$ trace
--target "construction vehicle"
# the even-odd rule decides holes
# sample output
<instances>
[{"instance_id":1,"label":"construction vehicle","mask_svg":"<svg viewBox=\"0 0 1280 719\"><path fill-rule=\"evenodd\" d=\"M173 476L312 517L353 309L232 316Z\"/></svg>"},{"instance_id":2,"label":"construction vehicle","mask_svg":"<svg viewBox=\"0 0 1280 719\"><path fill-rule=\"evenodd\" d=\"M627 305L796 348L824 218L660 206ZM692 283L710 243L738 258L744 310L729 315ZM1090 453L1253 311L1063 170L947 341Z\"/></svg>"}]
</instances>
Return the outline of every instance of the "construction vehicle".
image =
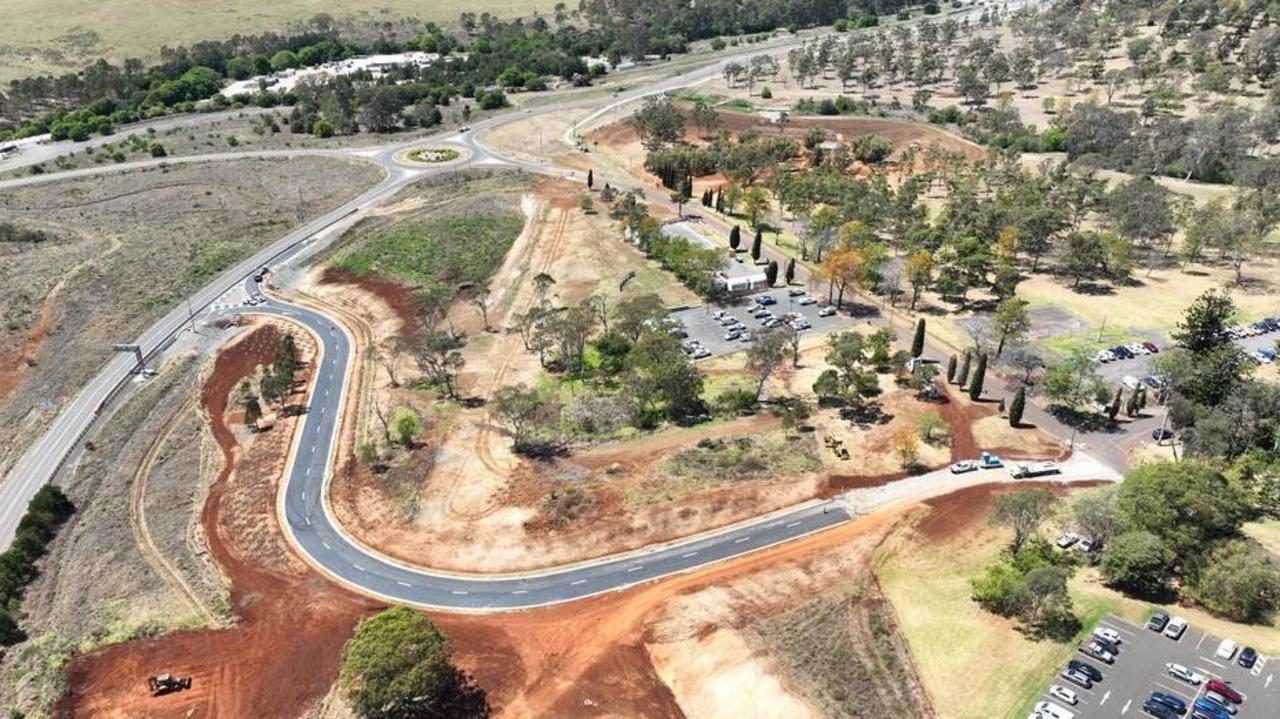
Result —
<instances>
[{"instance_id":1,"label":"construction vehicle","mask_svg":"<svg viewBox=\"0 0 1280 719\"><path fill-rule=\"evenodd\" d=\"M171 693L189 689L192 683L191 676L179 677L166 673L156 676L152 676L148 678L147 683L152 696L157 697Z\"/></svg>"}]
</instances>

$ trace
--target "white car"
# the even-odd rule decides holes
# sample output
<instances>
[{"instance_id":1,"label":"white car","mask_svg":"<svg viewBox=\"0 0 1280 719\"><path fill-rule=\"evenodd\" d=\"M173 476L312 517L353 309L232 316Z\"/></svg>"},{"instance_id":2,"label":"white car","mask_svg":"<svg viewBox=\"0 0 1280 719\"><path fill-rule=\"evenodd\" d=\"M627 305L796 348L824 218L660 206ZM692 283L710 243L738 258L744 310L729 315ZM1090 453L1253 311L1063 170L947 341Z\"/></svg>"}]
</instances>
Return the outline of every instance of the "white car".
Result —
<instances>
[{"instance_id":1,"label":"white car","mask_svg":"<svg viewBox=\"0 0 1280 719\"><path fill-rule=\"evenodd\" d=\"M1078 542L1079 537L1076 533L1068 532L1063 534L1057 539L1056 544L1060 549L1066 549Z\"/></svg>"},{"instance_id":2,"label":"white car","mask_svg":"<svg viewBox=\"0 0 1280 719\"><path fill-rule=\"evenodd\" d=\"M1145 346L1140 343L1134 343L1126 346L1128 350L1139 356L1151 354L1150 352Z\"/></svg>"},{"instance_id":3,"label":"white car","mask_svg":"<svg viewBox=\"0 0 1280 719\"><path fill-rule=\"evenodd\" d=\"M1046 701L1041 701L1035 706L1035 710L1039 715L1048 719L1074 719L1074 713L1052 702Z\"/></svg>"},{"instance_id":4,"label":"white car","mask_svg":"<svg viewBox=\"0 0 1280 719\"><path fill-rule=\"evenodd\" d=\"M969 460L964 460L951 465L950 470L952 474L960 474L978 470L978 466L976 462Z\"/></svg>"},{"instance_id":5,"label":"white car","mask_svg":"<svg viewBox=\"0 0 1280 719\"><path fill-rule=\"evenodd\" d=\"M739 339L741 335L740 331L734 329L727 332L724 336L724 341L733 341Z\"/></svg>"},{"instance_id":6,"label":"white car","mask_svg":"<svg viewBox=\"0 0 1280 719\"><path fill-rule=\"evenodd\" d=\"M1170 620L1163 633L1167 637L1176 641L1180 639L1185 632L1187 627L1187 620L1179 616L1175 616Z\"/></svg>"},{"instance_id":7,"label":"white car","mask_svg":"<svg viewBox=\"0 0 1280 719\"><path fill-rule=\"evenodd\" d=\"M823 317L827 317L832 316L836 314L836 308L829 306L824 306L818 310L818 316Z\"/></svg>"},{"instance_id":8,"label":"white car","mask_svg":"<svg viewBox=\"0 0 1280 719\"><path fill-rule=\"evenodd\" d=\"M1065 687L1058 685L1053 685L1049 690L1049 694L1054 698L1070 706L1075 706L1078 702L1078 697L1075 692Z\"/></svg>"},{"instance_id":9,"label":"white car","mask_svg":"<svg viewBox=\"0 0 1280 719\"><path fill-rule=\"evenodd\" d=\"M1174 663L1166 663L1166 667L1169 674L1174 677L1194 686L1199 686L1204 680L1204 676L1190 669L1183 665Z\"/></svg>"},{"instance_id":10,"label":"white car","mask_svg":"<svg viewBox=\"0 0 1280 719\"><path fill-rule=\"evenodd\" d=\"M810 296L806 296L800 299L796 302L800 305L805 306L816 304L817 300Z\"/></svg>"},{"instance_id":11,"label":"white car","mask_svg":"<svg viewBox=\"0 0 1280 719\"><path fill-rule=\"evenodd\" d=\"M799 297L805 294L805 290L800 288L792 288L788 290L788 295L791 297Z\"/></svg>"},{"instance_id":12,"label":"white car","mask_svg":"<svg viewBox=\"0 0 1280 719\"><path fill-rule=\"evenodd\" d=\"M1235 655L1238 645L1232 639L1223 639L1216 651L1215 656L1226 661L1230 661Z\"/></svg>"},{"instance_id":13,"label":"white car","mask_svg":"<svg viewBox=\"0 0 1280 719\"><path fill-rule=\"evenodd\" d=\"M1105 627L1096 627L1093 632L1094 635L1112 644L1119 645L1122 641L1120 633L1113 629Z\"/></svg>"},{"instance_id":14,"label":"white car","mask_svg":"<svg viewBox=\"0 0 1280 719\"><path fill-rule=\"evenodd\" d=\"M1093 537L1083 537L1077 545L1077 549L1087 553L1093 551L1095 544Z\"/></svg>"}]
</instances>

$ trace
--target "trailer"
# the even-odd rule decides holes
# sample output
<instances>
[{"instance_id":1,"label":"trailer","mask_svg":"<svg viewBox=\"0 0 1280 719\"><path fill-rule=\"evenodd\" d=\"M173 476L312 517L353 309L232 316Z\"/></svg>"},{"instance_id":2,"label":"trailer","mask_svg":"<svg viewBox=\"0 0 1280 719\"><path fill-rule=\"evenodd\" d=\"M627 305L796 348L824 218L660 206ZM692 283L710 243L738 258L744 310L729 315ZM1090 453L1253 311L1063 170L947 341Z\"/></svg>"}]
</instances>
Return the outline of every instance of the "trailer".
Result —
<instances>
[{"instance_id":1,"label":"trailer","mask_svg":"<svg viewBox=\"0 0 1280 719\"><path fill-rule=\"evenodd\" d=\"M1056 463L1047 461L1046 462L1024 463L1013 464L1010 468L1010 474L1013 479L1022 479L1055 474L1059 474L1060 470Z\"/></svg>"}]
</instances>

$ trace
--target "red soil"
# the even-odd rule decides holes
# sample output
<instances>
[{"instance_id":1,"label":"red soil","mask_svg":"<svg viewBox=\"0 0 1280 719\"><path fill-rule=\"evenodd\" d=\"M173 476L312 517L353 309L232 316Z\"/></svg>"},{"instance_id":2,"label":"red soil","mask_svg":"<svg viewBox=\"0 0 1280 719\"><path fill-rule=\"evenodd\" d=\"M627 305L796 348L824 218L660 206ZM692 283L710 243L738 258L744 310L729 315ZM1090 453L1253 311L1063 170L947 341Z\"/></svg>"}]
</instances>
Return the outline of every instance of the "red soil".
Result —
<instances>
[{"instance_id":1,"label":"red soil","mask_svg":"<svg viewBox=\"0 0 1280 719\"><path fill-rule=\"evenodd\" d=\"M54 323L55 308L52 294L41 306L38 320L22 339L17 346L10 350L0 353L0 401L6 399L14 390L22 379L29 365L29 361L35 358Z\"/></svg>"},{"instance_id":2,"label":"red soil","mask_svg":"<svg viewBox=\"0 0 1280 719\"><path fill-rule=\"evenodd\" d=\"M320 282L327 284L346 284L356 286L381 299L400 321L399 335L406 336L413 334L417 326L417 311L412 295L415 288L373 273L359 275L345 269L331 266L325 269Z\"/></svg>"},{"instance_id":3,"label":"red soil","mask_svg":"<svg viewBox=\"0 0 1280 719\"><path fill-rule=\"evenodd\" d=\"M1020 482L1015 484L1005 483L984 484L961 489L951 493L924 501L931 511L915 526L916 531L931 542L944 543L968 531L984 520L991 512L995 497L1002 494L1034 488L1049 488L1055 495L1063 496L1071 490L1100 485L1104 482L1079 482L1068 485L1051 482Z\"/></svg>"}]
</instances>

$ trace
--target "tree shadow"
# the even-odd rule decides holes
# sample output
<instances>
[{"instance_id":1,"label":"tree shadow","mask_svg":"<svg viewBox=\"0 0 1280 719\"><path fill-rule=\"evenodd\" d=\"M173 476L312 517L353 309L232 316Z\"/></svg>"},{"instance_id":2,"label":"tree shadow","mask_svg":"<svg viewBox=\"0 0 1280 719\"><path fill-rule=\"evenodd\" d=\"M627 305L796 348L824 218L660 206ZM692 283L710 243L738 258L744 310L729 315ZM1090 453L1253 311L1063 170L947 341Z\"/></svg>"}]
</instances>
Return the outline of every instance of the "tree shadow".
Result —
<instances>
[{"instance_id":1,"label":"tree shadow","mask_svg":"<svg viewBox=\"0 0 1280 719\"><path fill-rule=\"evenodd\" d=\"M1088 281L1084 281L1070 288L1074 294L1093 296L1110 296L1115 294L1115 290L1111 285Z\"/></svg>"},{"instance_id":2,"label":"tree shadow","mask_svg":"<svg viewBox=\"0 0 1280 719\"><path fill-rule=\"evenodd\" d=\"M1096 413L1055 405L1050 409L1050 413L1056 419L1066 425L1082 432L1102 432L1110 434L1120 433L1122 429L1120 423Z\"/></svg>"}]
</instances>

